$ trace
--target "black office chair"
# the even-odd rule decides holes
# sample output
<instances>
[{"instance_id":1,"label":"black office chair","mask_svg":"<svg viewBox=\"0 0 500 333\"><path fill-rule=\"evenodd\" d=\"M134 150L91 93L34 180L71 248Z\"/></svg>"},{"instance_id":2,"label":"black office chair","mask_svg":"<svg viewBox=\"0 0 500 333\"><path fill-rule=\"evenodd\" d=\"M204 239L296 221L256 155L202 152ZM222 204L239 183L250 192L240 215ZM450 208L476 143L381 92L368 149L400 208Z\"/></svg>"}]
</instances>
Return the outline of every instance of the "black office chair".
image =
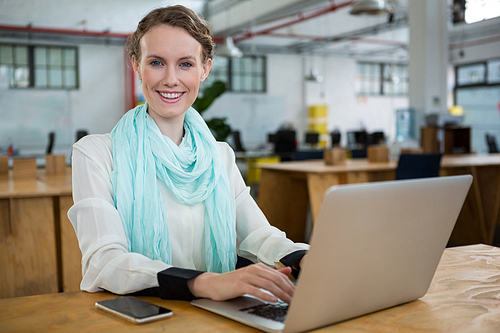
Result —
<instances>
[{"instance_id":1,"label":"black office chair","mask_svg":"<svg viewBox=\"0 0 500 333\"><path fill-rule=\"evenodd\" d=\"M319 133L315 132L306 132L305 136L305 140L306 144L313 145L315 145L319 143Z\"/></svg>"},{"instance_id":2,"label":"black office chair","mask_svg":"<svg viewBox=\"0 0 500 333\"><path fill-rule=\"evenodd\" d=\"M55 132L50 132L48 138L48 144L46 150L46 154L50 154L52 153L55 140Z\"/></svg>"},{"instance_id":3,"label":"black office chair","mask_svg":"<svg viewBox=\"0 0 500 333\"><path fill-rule=\"evenodd\" d=\"M239 131L234 131L232 132L233 142L235 147L234 148L236 152L244 152L246 151L242 143L240 133Z\"/></svg>"},{"instance_id":4,"label":"black office chair","mask_svg":"<svg viewBox=\"0 0 500 333\"><path fill-rule=\"evenodd\" d=\"M396 171L396 180L420 178L439 177L440 163L442 155L441 153L436 153L432 154L400 154L398 165Z\"/></svg>"},{"instance_id":5,"label":"black office chair","mask_svg":"<svg viewBox=\"0 0 500 333\"><path fill-rule=\"evenodd\" d=\"M348 147L352 158L367 158L367 151L368 133L363 130L361 131L353 131L347 132L347 137Z\"/></svg>"},{"instance_id":6,"label":"black office chair","mask_svg":"<svg viewBox=\"0 0 500 333\"><path fill-rule=\"evenodd\" d=\"M351 131L347 132L347 140L348 145L360 145L364 146L367 144L368 138L368 134L366 131L362 130L363 131Z\"/></svg>"},{"instance_id":7,"label":"black office chair","mask_svg":"<svg viewBox=\"0 0 500 333\"><path fill-rule=\"evenodd\" d=\"M277 131L276 136L272 137L275 148L274 150L276 155L280 156L281 161L290 161L295 159L296 147L296 131L289 129L282 129Z\"/></svg>"},{"instance_id":8,"label":"black office chair","mask_svg":"<svg viewBox=\"0 0 500 333\"><path fill-rule=\"evenodd\" d=\"M86 130L78 130L76 134L76 141L78 141L85 136L89 134L88 133Z\"/></svg>"},{"instance_id":9,"label":"black office chair","mask_svg":"<svg viewBox=\"0 0 500 333\"><path fill-rule=\"evenodd\" d=\"M382 144L385 142L385 136L384 132L380 131L376 132L374 132L368 135L367 142L368 140L367 144L371 145L375 145Z\"/></svg>"},{"instance_id":10,"label":"black office chair","mask_svg":"<svg viewBox=\"0 0 500 333\"><path fill-rule=\"evenodd\" d=\"M499 152L495 136L491 134L486 134L486 140L488 147L489 153L499 153Z\"/></svg>"},{"instance_id":11,"label":"black office chair","mask_svg":"<svg viewBox=\"0 0 500 333\"><path fill-rule=\"evenodd\" d=\"M336 147L340 146L341 136L341 134L339 130L337 129L330 134L331 136L331 143L332 147Z\"/></svg>"}]
</instances>

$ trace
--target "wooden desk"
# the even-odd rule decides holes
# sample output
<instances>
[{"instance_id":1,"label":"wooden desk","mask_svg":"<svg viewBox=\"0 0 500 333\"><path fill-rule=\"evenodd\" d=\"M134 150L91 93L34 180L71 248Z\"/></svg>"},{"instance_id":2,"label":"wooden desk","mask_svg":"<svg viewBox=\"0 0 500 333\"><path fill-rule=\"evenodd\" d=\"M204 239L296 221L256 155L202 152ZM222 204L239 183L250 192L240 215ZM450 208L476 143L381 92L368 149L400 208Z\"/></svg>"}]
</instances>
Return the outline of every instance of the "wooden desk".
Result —
<instances>
[{"instance_id":1,"label":"wooden desk","mask_svg":"<svg viewBox=\"0 0 500 333\"><path fill-rule=\"evenodd\" d=\"M322 160L291 162L257 165L262 169L258 197L258 203L271 224L286 232L289 238L295 241L304 241L308 208L311 208L313 220L318 216L324 192L333 185L389 180L394 180L397 161L382 163L370 163L365 159L351 159L343 166L326 166ZM495 225L500 224L500 154L491 154L487 155L444 155L441 162L441 172L442 176L451 175L470 174L474 176L474 181L456 225L451 240L456 244L492 243Z\"/></svg>"},{"instance_id":2,"label":"wooden desk","mask_svg":"<svg viewBox=\"0 0 500 333\"><path fill-rule=\"evenodd\" d=\"M38 169L36 179L13 179L11 171L9 177L0 179L0 268L0 298L49 293L64 291L79 290L79 285L81 278L81 254L78 248L76 236L66 214L72 203L71 170L69 167L64 174L45 175L45 169Z\"/></svg>"},{"instance_id":3,"label":"wooden desk","mask_svg":"<svg viewBox=\"0 0 500 333\"><path fill-rule=\"evenodd\" d=\"M427 294L419 300L313 331L316 332L469 332L497 332L500 325L500 282L498 273L500 269L500 248L483 245L470 246L446 249L437 270ZM0 332L26 332L30 331L55 332L176 332L259 332L249 327L192 306L188 302L161 300L157 298L141 297L146 300L173 310L175 315L169 319L143 325L134 325L96 309L94 305L95 301L118 297L105 292L92 294L84 292L72 292L5 299L0 299Z\"/></svg>"}]
</instances>

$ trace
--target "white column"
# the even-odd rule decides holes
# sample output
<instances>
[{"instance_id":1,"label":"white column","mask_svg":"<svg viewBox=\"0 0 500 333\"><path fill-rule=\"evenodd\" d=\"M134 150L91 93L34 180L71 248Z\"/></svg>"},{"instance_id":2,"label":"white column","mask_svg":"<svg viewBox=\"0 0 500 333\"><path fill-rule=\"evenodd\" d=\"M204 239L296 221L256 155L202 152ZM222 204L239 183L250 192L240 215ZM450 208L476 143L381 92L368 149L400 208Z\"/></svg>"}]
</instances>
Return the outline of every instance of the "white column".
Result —
<instances>
[{"instance_id":1,"label":"white column","mask_svg":"<svg viewBox=\"0 0 500 333\"><path fill-rule=\"evenodd\" d=\"M432 113L447 113L447 71L449 60L448 33L449 25L448 0L409 0L409 25L410 29L409 50L409 106L415 110L418 136L420 133L420 127L425 125L425 115Z\"/></svg>"}]
</instances>

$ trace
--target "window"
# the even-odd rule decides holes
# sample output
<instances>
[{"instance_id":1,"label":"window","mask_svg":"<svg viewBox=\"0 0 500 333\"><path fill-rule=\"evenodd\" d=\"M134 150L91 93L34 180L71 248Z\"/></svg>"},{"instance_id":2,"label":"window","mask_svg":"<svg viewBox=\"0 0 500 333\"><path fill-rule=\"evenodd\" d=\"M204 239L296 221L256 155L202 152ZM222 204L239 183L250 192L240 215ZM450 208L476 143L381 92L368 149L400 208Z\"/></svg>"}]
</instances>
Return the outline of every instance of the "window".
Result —
<instances>
[{"instance_id":1,"label":"window","mask_svg":"<svg viewBox=\"0 0 500 333\"><path fill-rule=\"evenodd\" d=\"M469 24L481 21L486 20L500 16L500 0L453 0L452 15L453 23L459 23L464 22Z\"/></svg>"},{"instance_id":2,"label":"window","mask_svg":"<svg viewBox=\"0 0 500 333\"><path fill-rule=\"evenodd\" d=\"M78 86L78 67L77 48L73 47L20 45L0 44L0 75L8 78L10 88L69 89L76 89Z\"/></svg>"},{"instance_id":3,"label":"window","mask_svg":"<svg viewBox=\"0 0 500 333\"><path fill-rule=\"evenodd\" d=\"M455 71L454 104L461 106L464 110L463 125L471 128L471 150L480 153L484 153L488 152L488 147L486 141L486 134L493 134L500 138L500 117L498 111L498 104L500 93L500 57L482 62L460 65L455 67Z\"/></svg>"},{"instance_id":4,"label":"window","mask_svg":"<svg viewBox=\"0 0 500 333\"><path fill-rule=\"evenodd\" d=\"M456 67L456 80L455 85L457 88L461 87L482 86L495 85L500 84L500 58L496 59L493 59L483 62L478 63L461 65Z\"/></svg>"},{"instance_id":5,"label":"window","mask_svg":"<svg viewBox=\"0 0 500 333\"><path fill-rule=\"evenodd\" d=\"M201 92L206 87L210 86L216 81L221 81L226 83L227 89L228 91L239 92L261 93L266 91L266 59L262 56L250 56L246 57L238 58L218 57L214 58L210 75L202 84L200 88Z\"/></svg>"},{"instance_id":6,"label":"window","mask_svg":"<svg viewBox=\"0 0 500 333\"><path fill-rule=\"evenodd\" d=\"M406 95L408 91L408 76L407 65L391 63L383 63L357 62L356 89L357 96L394 95Z\"/></svg>"}]
</instances>

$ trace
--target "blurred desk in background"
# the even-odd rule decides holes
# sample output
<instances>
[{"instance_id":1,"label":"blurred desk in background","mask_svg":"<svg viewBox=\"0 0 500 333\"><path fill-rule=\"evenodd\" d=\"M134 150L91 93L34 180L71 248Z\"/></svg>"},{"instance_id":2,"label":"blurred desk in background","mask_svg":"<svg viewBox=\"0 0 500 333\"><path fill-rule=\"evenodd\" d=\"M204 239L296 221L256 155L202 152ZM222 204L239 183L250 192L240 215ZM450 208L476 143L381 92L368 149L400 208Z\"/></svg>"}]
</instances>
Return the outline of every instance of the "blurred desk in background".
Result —
<instances>
[{"instance_id":1,"label":"blurred desk in background","mask_svg":"<svg viewBox=\"0 0 500 333\"><path fill-rule=\"evenodd\" d=\"M44 169L38 169L36 178L20 179L13 179L11 169L8 176L0 179L0 242L1 246L0 257L0 298L78 290L81 277L81 254L78 247L75 233L66 215L72 204L71 168L67 168L64 173L48 175Z\"/></svg>"},{"instance_id":2,"label":"blurred desk in background","mask_svg":"<svg viewBox=\"0 0 500 333\"><path fill-rule=\"evenodd\" d=\"M331 186L336 185L380 181L395 180L397 161L392 161L381 163L370 163L365 159L346 160L346 165L338 166L327 166L322 160L286 162L275 164L267 164L257 165L261 170L261 178L259 188L258 203L271 224L286 232L288 237L295 241L305 241L308 208L310 207L313 220L318 216L324 193ZM495 226L500 224L500 154L489 154L487 155L444 155L441 162L441 175L445 176L465 174L473 174L474 180L450 240L454 244L472 244L479 243L492 244Z\"/></svg>"}]
</instances>

